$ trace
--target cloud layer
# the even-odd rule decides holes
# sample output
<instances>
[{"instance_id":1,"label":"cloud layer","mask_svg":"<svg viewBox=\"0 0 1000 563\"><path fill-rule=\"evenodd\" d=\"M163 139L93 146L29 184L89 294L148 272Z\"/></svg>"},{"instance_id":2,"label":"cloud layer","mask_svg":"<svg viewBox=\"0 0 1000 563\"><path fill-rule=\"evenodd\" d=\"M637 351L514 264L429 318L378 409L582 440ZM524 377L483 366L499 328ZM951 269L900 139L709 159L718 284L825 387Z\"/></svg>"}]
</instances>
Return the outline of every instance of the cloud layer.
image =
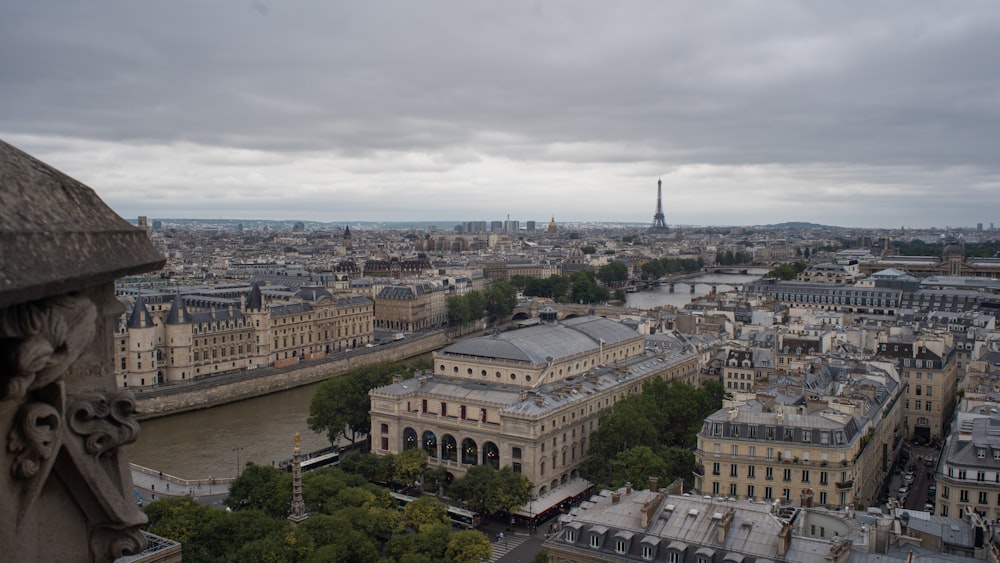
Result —
<instances>
[{"instance_id":1,"label":"cloud layer","mask_svg":"<svg viewBox=\"0 0 1000 563\"><path fill-rule=\"evenodd\" d=\"M533 219L651 221L657 177L663 176L666 218L670 224L754 224L798 220L850 226L958 226L1000 220L1000 68L992 61L1000 48L1000 5L993 2L726 2L389 2L71 2L58 0L5 6L0 21L0 137L89 184L124 216L290 218L332 221Z\"/></svg>"}]
</instances>

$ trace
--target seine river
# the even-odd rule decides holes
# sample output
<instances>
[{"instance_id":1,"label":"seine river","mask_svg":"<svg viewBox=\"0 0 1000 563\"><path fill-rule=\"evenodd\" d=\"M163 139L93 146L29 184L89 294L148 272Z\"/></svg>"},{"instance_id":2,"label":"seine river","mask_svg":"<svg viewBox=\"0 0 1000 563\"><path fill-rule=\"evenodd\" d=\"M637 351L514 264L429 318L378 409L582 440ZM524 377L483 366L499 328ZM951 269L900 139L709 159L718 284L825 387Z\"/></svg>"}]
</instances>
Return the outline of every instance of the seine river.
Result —
<instances>
[{"instance_id":1,"label":"seine river","mask_svg":"<svg viewBox=\"0 0 1000 563\"><path fill-rule=\"evenodd\" d=\"M235 476L238 456L240 466L250 461L260 464L270 464L292 456L294 434L301 433L303 451L312 451L330 445L325 437L311 432L307 426L309 403L319 383L291 390L220 406L141 422L139 440L129 448L131 462L186 479ZM750 275L709 274L677 284L672 294L666 286L647 292L627 294L627 306L649 309L662 305L672 305L679 308L690 302L693 297L709 294L711 283L719 284L719 291L726 291L759 278L765 271L751 270ZM696 293L690 293L690 283L695 283Z\"/></svg>"},{"instance_id":2,"label":"seine river","mask_svg":"<svg viewBox=\"0 0 1000 563\"><path fill-rule=\"evenodd\" d=\"M672 294L668 286L660 286L651 291L627 294L626 304L630 307L645 309L651 309L658 306L671 305L679 309L691 302L692 298L709 294L711 290L710 284L717 284L719 292L731 291L735 286L745 284L759 279L768 270L758 269L750 269L746 275L736 274L708 274L675 284L675 290ZM690 289L691 284L695 284L695 292L691 294Z\"/></svg>"},{"instance_id":3,"label":"seine river","mask_svg":"<svg viewBox=\"0 0 1000 563\"><path fill-rule=\"evenodd\" d=\"M241 467L249 460L259 464L270 464L292 456L294 435L301 433L303 451L310 451L329 446L327 438L308 430L307 421L310 401L319 383L286 391L211 408L174 415L142 422L138 441L129 448L130 461L168 474L187 479L236 476L237 453Z\"/></svg>"}]
</instances>

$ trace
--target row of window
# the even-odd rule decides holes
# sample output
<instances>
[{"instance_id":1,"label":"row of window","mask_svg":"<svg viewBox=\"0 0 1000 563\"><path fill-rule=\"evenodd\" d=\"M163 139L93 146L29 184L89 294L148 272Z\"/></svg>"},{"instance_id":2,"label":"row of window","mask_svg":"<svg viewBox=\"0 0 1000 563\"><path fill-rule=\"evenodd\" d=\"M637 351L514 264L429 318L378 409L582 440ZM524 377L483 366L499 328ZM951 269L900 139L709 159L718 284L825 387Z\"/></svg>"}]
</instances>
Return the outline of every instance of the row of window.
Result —
<instances>
[{"instance_id":1,"label":"row of window","mask_svg":"<svg viewBox=\"0 0 1000 563\"><path fill-rule=\"evenodd\" d=\"M799 476L799 483L806 484L811 482L812 470L808 469L801 469ZM819 485L829 485L830 471L817 471ZM792 482L795 469L787 468L782 468L782 481L787 482ZM739 464L729 464L728 471L730 477L739 477ZM774 480L774 468L766 465L764 473L764 480ZM756 466L750 465L746 467L747 471L746 476L750 479L756 479L757 473ZM719 476L723 473L721 463L716 462L712 464L712 475ZM840 482L847 482L847 472L843 471L840 474Z\"/></svg>"},{"instance_id":2,"label":"row of window","mask_svg":"<svg viewBox=\"0 0 1000 563\"><path fill-rule=\"evenodd\" d=\"M797 441L803 443L811 443L818 437L819 445L843 445L847 443L846 436L843 431L831 431L822 430L817 433L811 428L765 426L760 426L752 424L728 424L728 431L726 431L727 424L722 422L706 423L703 433L713 436L721 436L725 434L732 438L741 438L758 439L762 436L766 440L776 440L780 437L783 441Z\"/></svg>"}]
</instances>

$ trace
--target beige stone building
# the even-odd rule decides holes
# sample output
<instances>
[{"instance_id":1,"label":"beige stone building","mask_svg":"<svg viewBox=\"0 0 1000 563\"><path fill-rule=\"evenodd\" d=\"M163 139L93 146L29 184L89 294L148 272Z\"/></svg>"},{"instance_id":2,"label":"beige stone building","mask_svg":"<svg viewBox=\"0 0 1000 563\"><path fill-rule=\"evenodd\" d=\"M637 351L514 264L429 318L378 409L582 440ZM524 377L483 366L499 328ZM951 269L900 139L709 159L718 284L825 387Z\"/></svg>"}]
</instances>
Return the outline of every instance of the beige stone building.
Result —
<instances>
[{"instance_id":1,"label":"beige stone building","mask_svg":"<svg viewBox=\"0 0 1000 563\"><path fill-rule=\"evenodd\" d=\"M952 431L947 439L935 472L937 490L936 495L935 513L941 516L958 517L966 506L988 520L995 522L1000 521L1000 417L997 413L999 405L991 393L972 397L964 397L956 413Z\"/></svg>"},{"instance_id":2,"label":"beige stone building","mask_svg":"<svg viewBox=\"0 0 1000 563\"><path fill-rule=\"evenodd\" d=\"M836 508L874 502L877 490L891 466L901 440L900 382L891 364L885 363L823 365L817 360L804 373L775 375L768 387L759 386L755 400L729 401L726 407L708 417L697 439L695 489L698 493L741 499L770 500L781 499Z\"/></svg>"},{"instance_id":3,"label":"beige stone building","mask_svg":"<svg viewBox=\"0 0 1000 563\"><path fill-rule=\"evenodd\" d=\"M443 325L447 323L447 287L436 281L405 284L394 284L383 287L375 297L374 314L376 328L394 331L416 331Z\"/></svg>"},{"instance_id":4,"label":"beige stone building","mask_svg":"<svg viewBox=\"0 0 1000 563\"><path fill-rule=\"evenodd\" d=\"M530 479L534 495L541 495L577 476L577 467L584 457L590 434L598 428L600 413L628 395L639 392L645 380L656 376L667 380L692 377L698 370L697 355L677 339L659 341L657 347L647 349L642 336L624 324L598 317L580 317L556 323L554 314L539 325L490 336L462 340L434 354L434 373L371 390L372 449L380 455L419 447L428 452L430 465L444 468L459 478L472 465L510 466Z\"/></svg>"},{"instance_id":5,"label":"beige stone building","mask_svg":"<svg viewBox=\"0 0 1000 563\"><path fill-rule=\"evenodd\" d=\"M374 318L372 301L365 297L350 295L334 296L320 287L305 287L294 293L267 300L257 284L233 288L230 296L202 295L196 290L181 294L149 293L135 298L130 311L119 317L114 336L114 366L118 387L143 387L188 380L220 373L270 366L284 367L369 343L372 339Z\"/></svg>"},{"instance_id":6,"label":"beige stone building","mask_svg":"<svg viewBox=\"0 0 1000 563\"><path fill-rule=\"evenodd\" d=\"M877 345L876 355L896 362L904 381L903 422L908 439L920 438L924 440L941 439L945 436L946 425L950 422L954 406L958 375L956 352L951 334L943 332L936 334L929 333L912 336L889 336Z\"/></svg>"}]
</instances>

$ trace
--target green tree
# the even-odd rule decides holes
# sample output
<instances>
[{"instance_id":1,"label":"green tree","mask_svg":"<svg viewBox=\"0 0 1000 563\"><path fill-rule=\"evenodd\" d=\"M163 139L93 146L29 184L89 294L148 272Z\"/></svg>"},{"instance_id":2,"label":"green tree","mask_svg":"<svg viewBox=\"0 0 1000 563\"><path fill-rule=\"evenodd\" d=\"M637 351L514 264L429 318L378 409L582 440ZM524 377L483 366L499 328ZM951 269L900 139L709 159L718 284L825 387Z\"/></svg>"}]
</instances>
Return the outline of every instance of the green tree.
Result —
<instances>
[{"instance_id":1,"label":"green tree","mask_svg":"<svg viewBox=\"0 0 1000 563\"><path fill-rule=\"evenodd\" d=\"M448 297L446 302L447 312L449 323L454 326L459 326L468 323L471 319L471 314L468 308L468 303L464 295L454 295Z\"/></svg>"},{"instance_id":2,"label":"green tree","mask_svg":"<svg viewBox=\"0 0 1000 563\"><path fill-rule=\"evenodd\" d=\"M612 487L619 487L628 482L641 486L651 475L666 479L668 475L668 468L664 459L655 453L651 447L642 445L621 452L612 459L609 464L610 471L613 476Z\"/></svg>"},{"instance_id":3,"label":"green tree","mask_svg":"<svg viewBox=\"0 0 1000 563\"><path fill-rule=\"evenodd\" d=\"M579 303L587 303L604 302L608 300L610 296L607 288L602 287L597 284L593 273L588 271L580 271L573 275L572 296L572 301Z\"/></svg>"},{"instance_id":4,"label":"green tree","mask_svg":"<svg viewBox=\"0 0 1000 563\"><path fill-rule=\"evenodd\" d=\"M629 269L627 265L619 261L614 261L600 267L597 273L597 277L601 282L610 287L619 287L629 280Z\"/></svg>"},{"instance_id":5,"label":"green tree","mask_svg":"<svg viewBox=\"0 0 1000 563\"><path fill-rule=\"evenodd\" d=\"M787 281L796 279L797 275L802 272L808 267L806 263L799 261L792 263L784 263L773 269L763 276L765 278L774 278Z\"/></svg>"},{"instance_id":6,"label":"green tree","mask_svg":"<svg viewBox=\"0 0 1000 563\"><path fill-rule=\"evenodd\" d=\"M516 290L509 284L503 281L495 281L489 286L485 292L485 308L493 322L511 315L513 310L517 304L517 297Z\"/></svg>"},{"instance_id":7,"label":"green tree","mask_svg":"<svg viewBox=\"0 0 1000 563\"><path fill-rule=\"evenodd\" d=\"M155 534L172 539L182 544L183 560L197 563L213 560L212 544L214 540L205 532L214 526L215 521L225 518L227 513L199 505L192 497L163 498L149 504L144 508L148 519L147 530Z\"/></svg>"},{"instance_id":8,"label":"green tree","mask_svg":"<svg viewBox=\"0 0 1000 563\"><path fill-rule=\"evenodd\" d=\"M591 255L596 254L597 250L596 246L592 245L584 245L586 246L582 246L580 250L583 254L587 255Z\"/></svg>"},{"instance_id":9,"label":"green tree","mask_svg":"<svg viewBox=\"0 0 1000 563\"><path fill-rule=\"evenodd\" d=\"M696 444L696 436L705 417L721 408L723 391L719 381L699 388L683 382L666 382L660 379L653 379L644 385L643 392L620 401L611 409L602 413L600 427L591 434L590 447L580 466L581 475L590 481L618 485L628 480L643 482L646 476L655 472L665 483L680 476L688 480L694 465L693 450Z\"/></svg>"},{"instance_id":10,"label":"green tree","mask_svg":"<svg viewBox=\"0 0 1000 563\"><path fill-rule=\"evenodd\" d=\"M416 371L431 366L426 359L407 363L383 363L361 367L346 374L328 379L319 386L311 401L308 422L310 429L319 433L325 433L333 444L341 435L355 443L358 435L370 434L370 402L368 394L371 389L389 384L396 373L408 378Z\"/></svg>"},{"instance_id":11,"label":"green tree","mask_svg":"<svg viewBox=\"0 0 1000 563\"><path fill-rule=\"evenodd\" d=\"M409 527L422 532L430 530L435 524L449 524L450 522L447 512L447 507L436 498L428 496L421 496L408 503L404 509L399 525L401 527Z\"/></svg>"},{"instance_id":12,"label":"green tree","mask_svg":"<svg viewBox=\"0 0 1000 563\"><path fill-rule=\"evenodd\" d=\"M444 489L448 482L448 471L443 467L435 467L426 469L423 478L422 489L427 492L433 493L438 496L443 495Z\"/></svg>"},{"instance_id":13,"label":"green tree","mask_svg":"<svg viewBox=\"0 0 1000 563\"><path fill-rule=\"evenodd\" d=\"M427 452L419 448L413 448L404 451L397 456L394 475L397 480L405 484L410 484L414 482L424 473L427 468L427 464L428 456Z\"/></svg>"},{"instance_id":14,"label":"green tree","mask_svg":"<svg viewBox=\"0 0 1000 563\"><path fill-rule=\"evenodd\" d=\"M396 456L392 455L381 456L369 453L352 452L342 458L339 467L345 472L359 475L372 482L388 485L392 480L396 470Z\"/></svg>"},{"instance_id":15,"label":"green tree","mask_svg":"<svg viewBox=\"0 0 1000 563\"><path fill-rule=\"evenodd\" d=\"M245 467L240 476L231 483L225 503L234 511L252 509L262 510L271 516L283 517L287 514L291 499L292 476L273 467L248 463Z\"/></svg>"},{"instance_id":16,"label":"green tree","mask_svg":"<svg viewBox=\"0 0 1000 563\"><path fill-rule=\"evenodd\" d=\"M487 537L481 532L474 530L464 530L452 534L448 542L445 554L449 560L459 563L477 563L489 560L492 556L492 547Z\"/></svg>"},{"instance_id":17,"label":"green tree","mask_svg":"<svg viewBox=\"0 0 1000 563\"><path fill-rule=\"evenodd\" d=\"M313 553L314 547L310 540L300 532L289 529L285 531L275 532L243 544L223 560L235 562L251 561L268 562L291 562L304 560Z\"/></svg>"},{"instance_id":18,"label":"green tree","mask_svg":"<svg viewBox=\"0 0 1000 563\"><path fill-rule=\"evenodd\" d=\"M536 553L531 562L532 563L549 563L549 559L547 550L543 548Z\"/></svg>"},{"instance_id":19,"label":"green tree","mask_svg":"<svg viewBox=\"0 0 1000 563\"><path fill-rule=\"evenodd\" d=\"M524 475L513 471L509 466L502 467L499 471L488 465L477 465L470 468L463 477L453 482L449 490L451 495L468 503L473 510L487 514L502 514L514 512L529 500L531 484Z\"/></svg>"},{"instance_id":20,"label":"green tree","mask_svg":"<svg viewBox=\"0 0 1000 563\"><path fill-rule=\"evenodd\" d=\"M440 561L445 559L445 554L452 532L450 524L439 524L430 527L424 531L416 534L396 534L385 543L385 553L395 561L420 561L423 559L414 559L421 556L426 557L433 561Z\"/></svg>"},{"instance_id":21,"label":"green tree","mask_svg":"<svg viewBox=\"0 0 1000 563\"><path fill-rule=\"evenodd\" d=\"M342 436L347 437L349 421L356 419L357 401L357 382L345 375L329 379L318 387L310 403L310 413L307 421L310 429L316 432L326 433L331 444L336 443L337 439ZM353 443L354 438L353 434L349 437Z\"/></svg>"}]
</instances>

